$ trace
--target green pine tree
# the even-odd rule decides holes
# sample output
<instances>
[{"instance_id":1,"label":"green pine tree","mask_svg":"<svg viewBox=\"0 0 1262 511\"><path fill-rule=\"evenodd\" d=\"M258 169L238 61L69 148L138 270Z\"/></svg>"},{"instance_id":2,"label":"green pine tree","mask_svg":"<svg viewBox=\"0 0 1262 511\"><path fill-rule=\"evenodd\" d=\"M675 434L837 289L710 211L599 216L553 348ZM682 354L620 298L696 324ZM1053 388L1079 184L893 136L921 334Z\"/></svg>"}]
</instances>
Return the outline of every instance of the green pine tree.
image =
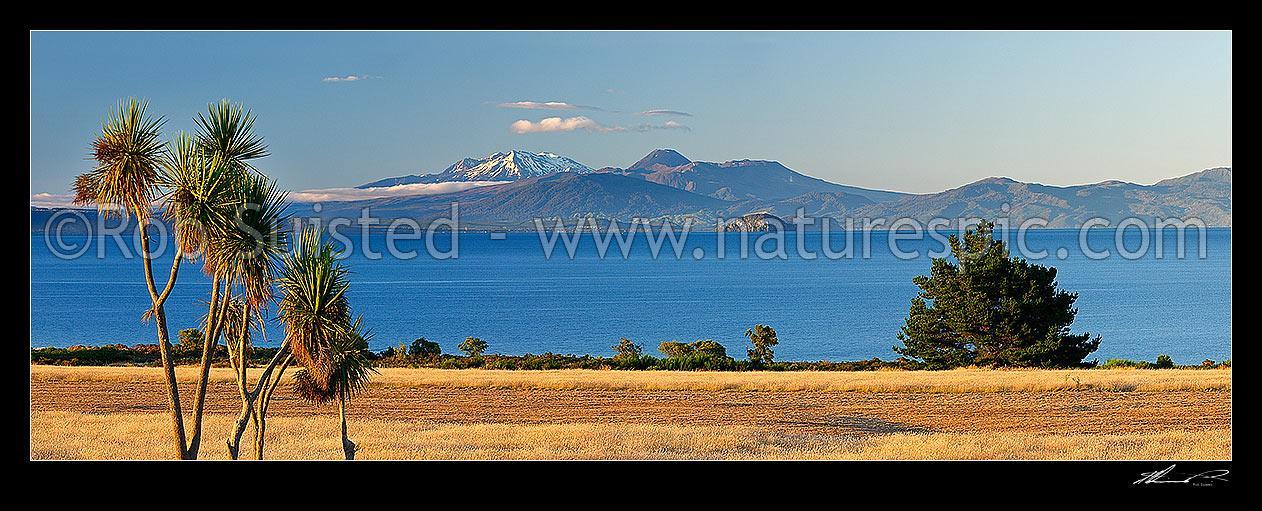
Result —
<instances>
[{"instance_id":1,"label":"green pine tree","mask_svg":"<svg viewBox=\"0 0 1262 511\"><path fill-rule=\"evenodd\" d=\"M1056 289L1056 268L1031 264L1018 257L1010 257L1004 242L992 239L993 223L982 222L975 231L967 231L962 241L956 234L950 237L951 252L958 265L941 258L934 258L930 276L917 276L912 281L922 290L913 300L905 325L898 336L905 346L893 348L900 355L924 361L931 370L974 365L998 367L1033 367L1056 368L1090 366L1082 360L1098 348L1101 338L1090 339L1089 334L1070 334L1069 327L1078 311L1073 306L1078 294Z\"/></svg>"}]
</instances>

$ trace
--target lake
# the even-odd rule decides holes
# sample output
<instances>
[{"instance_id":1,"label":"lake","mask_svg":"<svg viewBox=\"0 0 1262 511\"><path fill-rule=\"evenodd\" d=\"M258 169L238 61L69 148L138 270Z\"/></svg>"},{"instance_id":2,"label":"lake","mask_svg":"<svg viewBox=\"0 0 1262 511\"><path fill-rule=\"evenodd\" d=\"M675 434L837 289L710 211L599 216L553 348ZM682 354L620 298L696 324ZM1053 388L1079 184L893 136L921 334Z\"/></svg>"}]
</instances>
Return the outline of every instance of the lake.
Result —
<instances>
[{"instance_id":1,"label":"lake","mask_svg":"<svg viewBox=\"0 0 1262 511\"><path fill-rule=\"evenodd\" d=\"M348 298L373 332L371 346L374 352L424 336L451 354L466 336L479 337L489 344L488 354L562 353L609 355L621 336L642 344L648 355L663 341L716 340L738 359L749 345L742 333L756 324L770 325L777 333L776 360L833 361L898 358L891 349L917 290L911 278L928 273L932 263L925 252L942 250L940 240L898 240L894 248L904 252L919 251L919 257L899 258L889 245L889 231L872 231L868 258L863 257L863 232L853 233L852 257L807 259L798 254L796 234L783 235L784 258L761 259L754 253L758 232L748 237L749 257L740 257L740 234L726 233L723 258L717 257L719 244L714 232L692 232L677 258L666 240L656 258L643 232L631 240L628 257L623 258L614 240L603 259L590 234L581 237L570 259L562 241L557 241L551 258L545 257L544 245L535 233L466 233L458 236L459 257L438 260L426 254L425 240L397 241L398 250L420 252L406 261L387 254L374 261L357 248L345 261L353 271ZM1079 231L1031 229L1025 241L1029 251L1048 253L1035 263L1057 267L1059 287L1079 294L1073 332L1102 336L1101 348L1088 358L1149 360L1166 353L1179 365L1231 357L1231 228L1209 228L1204 240L1205 258L1198 257L1199 235L1189 229L1185 258L1176 258L1177 238L1169 228L1159 258L1153 231L1122 230L1121 251L1139 252L1148 237L1147 250L1134 259L1119 255L1115 229L1091 229L1086 240L1091 250L1111 249L1111 256L1093 260L1079 248ZM140 258L128 259L115 241L104 240L104 258L97 257L99 243L84 237L64 237L64 244L87 249L83 257L59 259L41 234L31 237L31 347L155 342L155 327L140 320L149 303ZM199 326L211 282L197 265L183 265L166 309L173 341L178 330ZM153 264L159 288L164 284L172 258L169 250ZM801 241L808 252L820 253L820 232L806 232ZM385 233L368 236L369 249L386 253ZM282 329L272 323L261 345L277 345ZM449 250L451 241L442 233L435 240L437 250ZM834 251L846 245L844 233L832 232ZM760 248L774 252L780 241L772 237Z\"/></svg>"}]
</instances>

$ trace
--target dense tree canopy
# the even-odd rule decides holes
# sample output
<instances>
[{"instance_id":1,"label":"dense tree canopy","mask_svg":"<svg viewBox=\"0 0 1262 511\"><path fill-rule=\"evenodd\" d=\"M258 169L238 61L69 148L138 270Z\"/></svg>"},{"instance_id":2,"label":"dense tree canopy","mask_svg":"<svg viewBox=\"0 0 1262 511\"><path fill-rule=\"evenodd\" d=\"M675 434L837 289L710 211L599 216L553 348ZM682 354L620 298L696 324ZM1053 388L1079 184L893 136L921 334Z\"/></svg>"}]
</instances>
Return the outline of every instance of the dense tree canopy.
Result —
<instances>
[{"instance_id":1,"label":"dense tree canopy","mask_svg":"<svg viewBox=\"0 0 1262 511\"><path fill-rule=\"evenodd\" d=\"M760 325L755 325L755 327L746 331L745 336L750 339L753 349L746 350L750 360L756 364L761 365L773 363L774 353L772 348L778 344L778 340L775 332L770 326Z\"/></svg>"},{"instance_id":2,"label":"dense tree canopy","mask_svg":"<svg viewBox=\"0 0 1262 511\"><path fill-rule=\"evenodd\" d=\"M984 222L974 231L967 231L962 241L956 234L950 237L952 255L959 264L951 263L945 258L934 258L930 276L917 276L912 281L922 290L913 300L906 323L897 338L905 345L893 347L898 354L924 361L930 368L939 369L974 365L1001 367L1075 367L1084 365L1082 360L1099 347L1100 338L1091 339L1089 334L1070 334L1069 327L1078 311L1073 306L1078 294L1056 289L1056 268L1031 264L1018 257L1010 257L1004 242L991 238L993 223Z\"/></svg>"},{"instance_id":3,"label":"dense tree canopy","mask_svg":"<svg viewBox=\"0 0 1262 511\"><path fill-rule=\"evenodd\" d=\"M462 343L458 345L458 348L468 356L473 357L480 356L488 347L487 343L479 338L467 337Z\"/></svg>"}]
</instances>

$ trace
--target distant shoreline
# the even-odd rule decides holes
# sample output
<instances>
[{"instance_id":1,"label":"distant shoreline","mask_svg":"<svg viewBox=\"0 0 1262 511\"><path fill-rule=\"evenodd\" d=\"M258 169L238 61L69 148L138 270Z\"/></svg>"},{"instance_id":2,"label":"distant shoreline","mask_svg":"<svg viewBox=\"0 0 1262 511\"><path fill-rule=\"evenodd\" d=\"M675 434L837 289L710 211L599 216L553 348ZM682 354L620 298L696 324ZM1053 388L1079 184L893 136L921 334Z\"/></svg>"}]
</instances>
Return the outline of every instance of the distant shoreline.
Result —
<instances>
[{"instance_id":1,"label":"distant shoreline","mask_svg":"<svg viewBox=\"0 0 1262 511\"><path fill-rule=\"evenodd\" d=\"M855 361L777 361L764 365L754 364L747 360L716 356L660 357L644 355L634 358L547 353L543 354L508 355L496 354L469 356L447 354L435 355L411 355L390 347L380 352L370 352L370 357L378 367L390 368L441 369L480 369L518 371L569 370L684 371L726 373L738 372L802 372L926 371L924 363L903 358L888 361L877 358ZM65 348L46 347L31 349L31 365L98 367L160 367L159 351L157 344L139 344L132 346L114 344L99 346L78 345ZM1180 365L1122 359L1097 360L1098 366L1086 361L1080 369L1138 369L1231 370L1231 358L1220 361L1206 359L1200 364ZM171 347L176 367L196 366L201 363L201 347ZM251 356L251 365L266 365L278 348L254 347ZM226 347L219 345L212 367L228 367ZM998 370L1044 370L1040 368L999 367ZM1064 368L1049 368L1045 370L1068 370Z\"/></svg>"}]
</instances>

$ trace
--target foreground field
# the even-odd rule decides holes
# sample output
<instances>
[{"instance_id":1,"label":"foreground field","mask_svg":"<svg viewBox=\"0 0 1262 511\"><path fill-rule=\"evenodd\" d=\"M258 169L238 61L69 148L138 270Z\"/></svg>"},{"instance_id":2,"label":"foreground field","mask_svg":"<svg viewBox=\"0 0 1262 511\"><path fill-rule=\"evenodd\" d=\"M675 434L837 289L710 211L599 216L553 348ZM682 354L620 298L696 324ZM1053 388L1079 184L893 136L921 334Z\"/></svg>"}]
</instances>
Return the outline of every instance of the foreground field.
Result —
<instances>
[{"instance_id":1,"label":"foreground field","mask_svg":"<svg viewBox=\"0 0 1262 511\"><path fill-rule=\"evenodd\" d=\"M727 373L595 371L506 371L411 369L386 369L374 379L375 386L351 402L350 435L361 446L360 459L1231 459L1231 370L987 371L828 373ZM160 373L157 369L32 366L32 459L165 459L169 428ZM284 389L278 391L268 416L268 459L340 459L336 409L307 405ZM206 434L212 441L203 458L221 458L230 419L239 409L228 371L214 372ZM193 395L195 372L179 372L183 397Z\"/></svg>"}]
</instances>

